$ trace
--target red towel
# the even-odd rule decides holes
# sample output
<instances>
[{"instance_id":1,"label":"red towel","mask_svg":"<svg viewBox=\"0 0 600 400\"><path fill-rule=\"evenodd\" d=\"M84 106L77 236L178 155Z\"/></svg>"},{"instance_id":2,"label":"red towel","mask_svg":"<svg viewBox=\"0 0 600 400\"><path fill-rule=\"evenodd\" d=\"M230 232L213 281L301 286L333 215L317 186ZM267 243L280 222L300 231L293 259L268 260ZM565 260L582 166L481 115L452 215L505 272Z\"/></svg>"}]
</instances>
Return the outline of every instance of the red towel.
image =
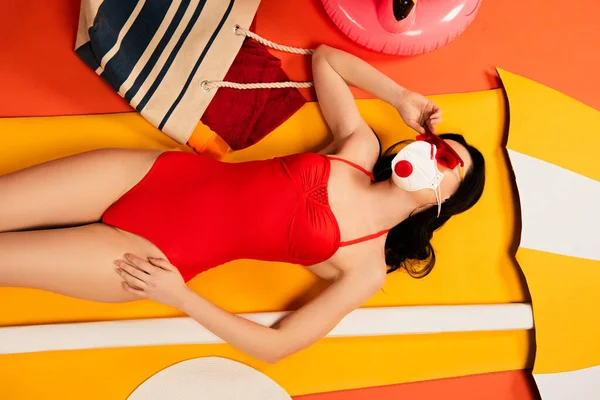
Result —
<instances>
[{"instance_id":1,"label":"red towel","mask_svg":"<svg viewBox=\"0 0 600 400\"><path fill-rule=\"evenodd\" d=\"M306 101L297 89L263 89L241 90L220 87L200 120L215 132L234 150L242 149L256 143L295 113ZM263 45L251 39L246 39L224 80L239 83L257 83L285 81L289 79L281 67L281 60L271 55Z\"/></svg>"}]
</instances>

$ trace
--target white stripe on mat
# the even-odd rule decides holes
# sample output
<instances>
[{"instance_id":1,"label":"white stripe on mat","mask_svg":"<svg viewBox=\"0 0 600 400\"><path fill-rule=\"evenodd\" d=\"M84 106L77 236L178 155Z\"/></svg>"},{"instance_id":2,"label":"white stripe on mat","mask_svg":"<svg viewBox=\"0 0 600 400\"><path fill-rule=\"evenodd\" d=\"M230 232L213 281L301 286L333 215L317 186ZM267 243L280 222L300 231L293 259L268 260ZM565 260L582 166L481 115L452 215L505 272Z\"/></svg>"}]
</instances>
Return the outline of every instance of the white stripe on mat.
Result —
<instances>
[{"instance_id":1,"label":"white stripe on mat","mask_svg":"<svg viewBox=\"0 0 600 400\"><path fill-rule=\"evenodd\" d=\"M600 365L583 369L549 374L533 374L537 386L541 396L545 400L563 400L567 399L576 400L597 400L600 396Z\"/></svg>"},{"instance_id":2,"label":"white stripe on mat","mask_svg":"<svg viewBox=\"0 0 600 400\"><path fill-rule=\"evenodd\" d=\"M534 157L508 149L511 164L515 173L519 194L522 225L520 247L573 257L585 258L593 260L600 260L600 240L597 232L600 225L600 214L598 210L598 200L600 196L600 182L593 179Z\"/></svg>"},{"instance_id":3,"label":"white stripe on mat","mask_svg":"<svg viewBox=\"0 0 600 400\"><path fill-rule=\"evenodd\" d=\"M162 318L151 319L42 325L0 328L0 354L8 354L62 350L186 344L201 344L222 343L222 340L190 318ZM527 330L533 327L532 310L530 304L501 304L495 305L428 306L365 308L355 310L343 319L327 336L332 337L391 335L410 334L425 334L449 332L515 330ZM240 314L245 318L269 327L288 313L286 312L271 312L267 313Z\"/></svg>"}]
</instances>

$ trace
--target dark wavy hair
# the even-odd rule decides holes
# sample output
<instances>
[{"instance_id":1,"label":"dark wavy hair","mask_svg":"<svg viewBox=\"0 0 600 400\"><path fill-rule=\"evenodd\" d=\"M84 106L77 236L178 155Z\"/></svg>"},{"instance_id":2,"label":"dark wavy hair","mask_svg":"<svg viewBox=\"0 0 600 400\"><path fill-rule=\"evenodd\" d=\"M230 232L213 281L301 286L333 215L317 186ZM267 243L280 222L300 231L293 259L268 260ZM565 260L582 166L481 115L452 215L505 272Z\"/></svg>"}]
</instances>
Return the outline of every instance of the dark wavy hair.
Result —
<instances>
[{"instance_id":1,"label":"dark wavy hair","mask_svg":"<svg viewBox=\"0 0 600 400\"><path fill-rule=\"evenodd\" d=\"M434 232L439 228L452 216L463 212L471 208L481 197L485 182L485 162L483 156L478 150L467 143L462 135L456 134L440 134L440 138L452 140L464 146L470 154L472 161L472 168L466 172L463 180L455 193L442 204L440 216L437 218L437 207L433 207L411 216L390 230L388 234L385 246L385 254L388 267L388 274L403 267L413 278L422 278L430 273L436 262L435 252L430 242ZM395 144L386 150L379 158L374 167L374 174L376 181L380 182L390 178L392 173L391 162L399 150L395 150L402 145L413 141L404 141Z\"/></svg>"}]
</instances>

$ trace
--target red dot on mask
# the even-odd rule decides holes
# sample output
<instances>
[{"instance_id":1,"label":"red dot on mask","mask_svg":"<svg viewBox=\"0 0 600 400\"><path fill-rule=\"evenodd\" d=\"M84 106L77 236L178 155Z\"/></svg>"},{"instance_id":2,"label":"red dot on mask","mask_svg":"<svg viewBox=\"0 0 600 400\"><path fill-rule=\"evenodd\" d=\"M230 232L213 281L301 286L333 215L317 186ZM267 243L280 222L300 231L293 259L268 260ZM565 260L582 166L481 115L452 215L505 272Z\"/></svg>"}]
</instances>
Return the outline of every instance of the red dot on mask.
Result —
<instances>
[{"instance_id":1,"label":"red dot on mask","mask_svg":"<svg viewBox=\"0 0 600 400\"><path fill-rule=\"evenodd\" d=\"M405 178L411 175L413 170L413 166L412 165L409 161L406 160L402 160L395 164L394 171L399 177L404 178Z\"/></svg>"}]
</instances>

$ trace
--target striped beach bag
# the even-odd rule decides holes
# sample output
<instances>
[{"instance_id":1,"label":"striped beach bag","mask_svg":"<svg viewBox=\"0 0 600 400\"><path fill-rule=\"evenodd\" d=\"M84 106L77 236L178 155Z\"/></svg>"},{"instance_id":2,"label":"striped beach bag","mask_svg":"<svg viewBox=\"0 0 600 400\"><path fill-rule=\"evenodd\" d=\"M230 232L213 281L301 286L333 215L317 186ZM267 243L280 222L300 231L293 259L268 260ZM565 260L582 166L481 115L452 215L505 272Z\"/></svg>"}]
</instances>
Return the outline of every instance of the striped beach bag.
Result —
<instances>
[{"instance_id":1,"label":"striped beach bag","mask_svg":"<svg viewBox=\"0 0 600 400\"><path fill-rule=\"evenodd\" d=\"M219 81L223 79L242 45L245 35L256 13L260 0L82 0L76 45L76 54L108 83L134 108L153 125L180 143L186 143L216 92L206 86L206 82Z\"/></svg>"}]
</instances>

